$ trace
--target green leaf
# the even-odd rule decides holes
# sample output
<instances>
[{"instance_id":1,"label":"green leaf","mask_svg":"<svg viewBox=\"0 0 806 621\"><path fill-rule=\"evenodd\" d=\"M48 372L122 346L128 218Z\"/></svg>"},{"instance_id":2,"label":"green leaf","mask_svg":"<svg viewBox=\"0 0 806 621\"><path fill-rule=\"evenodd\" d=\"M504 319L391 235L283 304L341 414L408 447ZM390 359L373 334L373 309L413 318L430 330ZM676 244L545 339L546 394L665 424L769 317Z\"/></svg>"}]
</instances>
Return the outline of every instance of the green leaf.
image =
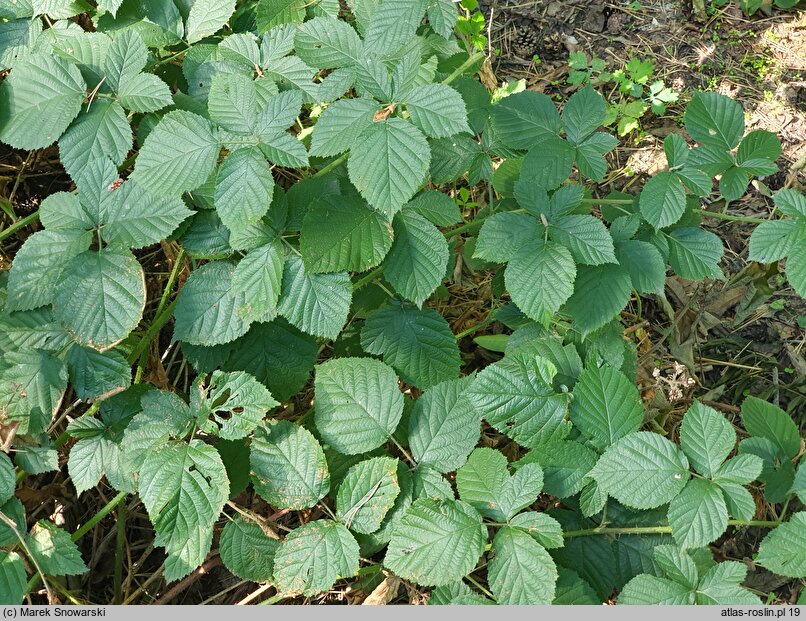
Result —
<instances>
[{"instance_id":1,"label":"green leaf","mask_svg":"<svg viewBox=\"0 0 806 621\"><path fill-rule=\"evenodd\" d=\"M486 530L478 513L468 504L459 501L422 498L413 503L405 512L394 530L383 564L399 576L423 586L441 586L460 579L473 570L482 554L487 536Z\"/></svg>"},{"instance_id":2,"label":"green leaf","mask_svg":"<svg viewBox=\"0 0 806 621\"><path fill-rule=\"evenodd\" d=\"M579 576L575 571L566 568L562 566L558 566L559 577L556 584L556 594L552 605L600 605L601 599L590 584Z\"/></svg>"},{"instance_id":3,"label":"green leaf","mask_svg":"<svg viewBox=\"0 0 806 621\"><path fill-rule=\"evenodd\" d=\"M496 535L493 541L493 548L495 555L488 567L488 579L490 587L499 605L546 605L551 603L555 594L555 584L558 576L556 567L551 557L543 547L527 534L519 529L504 527Z\"/></svg>"},{"instance_id":4,"label":"green leaf","mask_svg":"<svg viewBox=\"0 0 806 621\"><path fill-rule=\"evenodd\" d=\"M29 237L15 255L8 281L8 297L5 308L9 311L29 310L49 304L53 301L56 286L66 266L73 259L88 249L92 240L91 232L75 230L38 231Z\"/></svg>"},{"instance_id":5,"label":"green leaf","mask_svg":"<svg viewBox=\"0 0 806 621\"><path fill-rule=\"evenodd\" d=\"M103 399L127 388L132 383L131 368L127 360L120 352L112 351L101 353L95 350L75 345L67 353L67 359L70 381L78 397L83 400Z\"/></svg>"},{"instance_id":6,"label":"green leaf","mask_svg":"<svg viewBox=\"0 0 806 621\"><path fill-rule=\"evenodd\" d=\"M791 253L788 258L786 268L787 279L796 293L802 297L806 297L806 244L802 244Z\"/></svg>"},{"instance_id":7,"label":"green leaf","mask_svg":"<svg viewBox=\"0 0 806 621\"><path fill-rule=\"evenodd\" d=\"M660 293L664 290L666 276L666 263L658 249L650 243L636 240L626 240L617 243L615 250L618 263L629 273L633 288L643 294Z\"/></svg>"},{"instance_id":8,"label":"green leaf","mask_svg":"<svg viewBox=\"0 0 806 621\"><path fill-rule=\"evenodd\" d=\"M13 497L16 485L16 474L15 469L11 461L6 454L0 455L0 505L4 504Z\"/></svg>"},{"instance_id":9,"label":"green leaf","mask_svg":"<svg viewBox=\"0 0 806 621\"><path fill-rule=\"evenodd\" d=\"M255 147L238 150L227 156L217 171L215 189L215 200L216 210L224 225L232 231L240 231L257 222L266 214L272 201L274 186L274 180L268 165L260 150Z\"/></svg>"},{"instance_id":10,"label":"green leaf","mask_svg":"<svg viewBox=\"0 0 806 621\"><path fill-rule=\"evenodd\" d=\"M695 563L686 551L677 546L669 544L656 545L653 554L655 560L665 575L680 584L692 589L696 588L699 581L699 573Z\"/></svg>"},{"instance_id":11,"label":"green leaf","mask_svg":"<svg viewBox=\"0 0 806 621\"><path fill-rule=\"evenodd\" d=\"M411 210L422 216L437 226L451 226L462 221L457 203L444 193L434 190L427 190L420 193L407 204L404 209Z\"/></svg>"},{"instance_id":12,"label":"green leaf","mask_svg":"<svg viewBox=\"0 0 806 621\"><path fill-rule=\"evenodd\" d=\"M103 61L103 74L107 79L111 88L117 91L124 82L139 74L146 65L148 58L148 50L140 34L136 30L128 29L117 33L113 40Z\"/></svg>"},{"instance_id":13,"label":"green leaf","mask_svg":"<svg viewBox=\"0 0 806 621\"><path fill-rule=\"evenodd\" d=\"M51 522L44 520L40 520L32 527L30 532L25 536L26 547L37 566L44 574L56 576L67 575L79 575L84 573L88 570L75 543L71 539L68 533Z\"/></svg>"},{"instance_id":14,"label":"green leaf","mask_svg":"<svg viewBox=\"0 0 806 621\"><path fill-rule=\"evenodd\" d=\"M781 260L791 253L800 245L806 243L806 223L795 220L775 220L761 223L751 233L748 259L764 263L771 263Z\"/></svg>"},{"instance_id":15,"label":"green leaf","mask_svg":"<svg viewBox=\"0 0 806 621\"><path fill-rule=\"evenodd\" d=\"M695 597L693 592L690 588L668 579L656 577L648 574L640 574L629 581L622 590L618 598L618 603L625 605L693 605Z\"/></svg>"},{"instance_id":16,"label":"green leaf","mask_svg":"<svg viewBox=\"0 0 806 621\"><path fill-rule=\"evenodd\" d=\"M336 499L337 516L344 525L355 532L367 534L374 533L379 529L384 518L393 506L401 488L397 476L398 459L386 457L378 457L365 460L351 467L339 487Z\"/></svg>"},{"instance_id":17,"label":"green leaf","mask_svg":"<svg viewBox=\"0 0 806 621\"><path fill-rule=\"evenodd\" d=\"M542 93L527 90L510 96L501 100L493 106L492 117L492 123L497 139L505 146L517 149L528 149L546 138L559 135L562 128L561 118L550 98Z\"/></svg>"},{"instance_id":18,"label":"green leaf","mask_svg":"<svg viewBox=\"0 0 806 621\"><path fill-rule=\"evenodd\" d=\"M607 265L590 267L584 266L579 268L574 287L574 294L568 299L565 308L575 321L575 327L585 335L599 329L611 322L626 306L631 296L631 281L628 272L617 265Z\"/></svg>"},{"instance_id":19,"label":"green leaf","mask_svg":"<svg viewBox=\"0 0 806 621\"><path fill-rule=\"evenodd\" d=\"M531 319L543 323L556 313L565 301L571 296L576 275L576 268L569 250L558 243L534 240L521 246L511 259L505 270L505 282L514 302Z\"/></svg>"},{"instance_id":20,"label":"green leaf","mask_svg":"<svg viewBox=\"0 0 806 621\"><path fill-rule=\"evenodd\" d=\"M568 440L559 440L543 443L527 453L522 459L515 463L515 468L521 468L532 463L539 464L544 470L544 492L562 499L575 495L581 491L589 473L596 463L598 456L596 452L579 442Z\"/></svg>"},{"instance_id":21,"label":"green leaf","mask_svg":"<svg viewBox=\"0 0 806 621\"><path fill-rule=\"evenodd\" d=\"M675 174L667 171L663 171L650 178L645 185L641 193L639 202L641 213L644 217L656 230L667 227L678 222L683 215L686 205L686 196L684 190Z\"/></svg>"},{"instance_id":22,"label":"green leaf","mask_svg":"<svg viewBox=\"0 0 806 621\"><path fill-rule=\"evenodd\" d=\"M184 577L203 562L210 549L214 526L228 497L229 483L223 462L215 448L195 439L188 442L169 441L152 449L139 472L139 494L156 532L155 545L165 548L167 556L164 573L166 580L171 581Z\"/></svg>"},{"instance_id":23,"label":"green leaf","mask_svg":"<svg viewBox=\"0 0 806 621\"><path fill-rule=\"evenodd\" d=\"M85 96L86 85L77 67L56 56L35 54L17 64L0 87L0 140L16 148L30 150L44 148L54 143L64 132L79 112Z\"/></svg>"},{"instance_id":24,"label":"green leaf","mask_svg":"<svg viewBox=\"0 0 806 621\"><path fill-rule=\"evenodd\" d=\"M660 506L669 502L681 492L689 479L688 464L685 456L672 442L657 434L650 432L636 432L621 439L607 449L589 474L608 494L626 506L638 509L648 509Z\"/></svg>"},{"instance_id":25,"label":"green leaf","mask_svg":"<svg viewBox=\"0 0 806 621\"><path fill-rule=\"evenodd\" d=\"M381 213L370 208L359 197L349 197L326 195L313 202L310 206L303 222L300 239L300 249L306 270L310 273L349 271L363 271L380 263L392 247L393 230L389 223Z\"/></svg>"},{"instance_id":26,"label":"green leaf","mask_svg":"<svg viewBox=\"0 0 806 621\"><path fill-rule=\"evenodd\" d=\"M120 103L123 107L132 112L141 113L155 112L173 104L170 88L156 75L144 73L140 73L131 77L127 77L120 86L118 92Z\"/></svg>"},{"instance_id":27,"label":"green leaf","mask_svg":"<svg viewBox=\"0 0 806 621\"><path fill-rule=\"evenodd\" d=\"M158 196L133 181L128 181L112 193L110 200L105 202L104 224L100 233L108 243L120 243L131 248L140 248L157 243L171 235L181 223L193 214L179 197Z\"/></svg>"},{"instance_id":28,"label":"green leaf","mask_svg":"<svg viewBox=\"0 0 806 621\"><path fill-rule=\"evenodd\" d=\"M393 2L383 2L374 9L364 34L365 54L371 57L389 55L399 49L412 40L425 12L425 0L397 0Z\"/></svg>"},{"instance_id":29,"label":"green leaf","mask_svg":"<svg viewBox=\"0 0 806 621\"><path fill-rule=\"evenodd\" d=\"M747 574L747 566L740 562L734 561L724 561L710 568L702 578L696 592L696 604L701 605L720 605L733 604L758 606L761 602L758 596L746 589L739 586L744 580Z\"/></svg>"},{"instance_id":30,"label":"green leaf","mask_svg":"<svg viewBox=\"0 0 806 621\"><path fill-rule=\"evenodd\" d=\"M296 54L308 65L321 69L327 69L353 66L358 62L363 52L363 45L354 29L346 22L331 17L317 17L306 22L296 32L294 42Z\"/></svg>"},{"instance_id":31,"label":"green leaf","mask_svg":"<svg viewBox=\"0 0 806 621\"><path fill-rule=\"evenodd\" d=\"M664 238L668 241L669 253L669 263L677 274L685 279L698 280L708 277L718 279L725 278L719 265L724 252L723 244L717 235L699 228L680 228L674 230Z\"/></svg>"},{"instance_id":32,"label":"green leaf","mask_svg":"<svg viewBox=\"0 0 806 621\"><path fill-rule=\"evenodd\" d=\"M240 579L258 582L273 580L274 558L280 543L277 539L269 537L257 523L248 521L239 516L224 526L219 542L220 556L225 566Z\"/></svg>"},{"instance_id":33,"label":"green leaf","mask_svg":"<svg viewBox=\"0 0 806 621\"><path fill-rule=\"evenodd\" d=\"M274 26L285 24L289 24L302 23L305 17L305 7L300 5L296 0L261 0L257 3L256 16L257 31L259 35L269 30Z\"/></svg>"},{"instance_id":34,"label":"green leaf","mask_svg":"<svg viewBox=\"0 0 806 621\"><path fill-rule=\"evenodd\" d=\"M249 252L241 259L236 267L232 277L232 288L235 293L244 295L248 301L245 309L249 308L246 316L262 321L268 317L272 318L276 315L278 302L280 297L282 278L284 266L284 258L280 242L276 240Z\"/></svg>"},{"instance_id":35,"label":"green leaf","mask_svg":"<svg viewBox=\"0 0 806 621\"><path fill-rule=\"evenodd\" d=\"M132 132L123 109L118 103L108 100L99 100L91 107L88 112L79 116L59 139L59 153L65 169L74 181L80 182L88 164L103 157L109 157L116 166L120 165L132 146Z\"/></svg>"},{"instance_id":36,"label":"green leaf","mask_svg":"<svg viewBox=\"0 0 806 621\"><path fill-rule=\"evenodd\" d=\"M745 429L752 435L770 439L788 458L793 458L800 452L800 435L797 426L792 418L784 410L755 397L747 397L742 405L741 414Z\"/></svg>"},{"instance_id":37,"label":"green leaf","mask_svg":"<svg viewBox=\"0 0 806 621\"><path fill-rule=\"evenodd\" d=\"M240 136L248 136L250 140L255 140L251 134L256 131L258 115L258 99L256 87L256 83L248 77L239 73L215 74L211 80L207 106L210 119L222 128ZM241 141L246 143L246 138Z\"/></svg>"},{"instance_id":38,"label":"green leaf","mask_svg":"<svg viewBox=\"0 0 806 621\"><path fill-rule=\"evenodd\" d=\"M434 309L419 309L411 305L392 301L390 305L376 312L366 320L361 331L361 345L367 353L382 356L384 361L395 369L403 381L423 389L458 376L460 368L460 352L455 338L446 320Z\"/></svg>"},{"instance_id":39,"label":"green leaf","mask_svg":"<svg viewBox=\"0 0 806 621\"><path fill-rule=\"evenodd\" d=\"M421 86L416 86L405 95L405 104L413 124L420 128L428 137L439 138L451 136L458 133L471 133L467 120L467 113L465 104L460 94L449 86L444 84L428 84Z\"/></svg>"},{"instance_id":40,"label":"green leaf","mask_svg":"<svg viewBox=\"0 0 806 621\"><path fill-rule=\"evenodd\" d=\"M274 564L275 581L278 590L284 593L300 593L306 596L311 596L330 589L339 578L351 577L357 572L359 565L359 545L344 525L327 520L317 520L303 525L291 532L281 544L275 555Z\"/></svg>"},{"instance_id":41,"label":"green leaf","mask_svg":"<svg viewBox=\"0 0 806 621\"><path fill-rule=\"evenodd\" d=\"M295 256L290 256L286 260L283 276L282 291L278 308L278 312L292 324L301 330L312 335L332 339L337 337L346 323L352 298L352 289L348 274L343 272L328 274L308 274L305 270L302 260Z\"/></svg>"},{"instance_id":42,"label":"green leaf","mask_svg":"<svg viewBox=\"0 0 806 621\"><path fill-rule=\"evenodd\" d=\"M741 140L744 133L744 113L740 104L727 96L712 92L696 92L687 108L684 117L686 131L693 139L706 146L712 146L727 150L734 148Z\"/></svg>"},{"instance_id":43,"label":"green leaf","mask_svg":"<svg viewBox=\"0 0 806 621\"><path fill-rule=\"evenodd\" d=\"M575 150L567 141L555 136L547 136L528 152L524 158L520 176L528 175L530 180L539 185L548 189L558 188L570 175L574 162Z\"/></svg>"},{"instance_id":44,"label":"green leaf","mask_svg":"<svg viewBox=\"0 0 806 621\"><path fill-rule=\"evenodd\" d=\"M456 483L461 499L472 506L483 515L497 521L508 521L520 510L534 503L542 489L543 475L541 467L536 464L530 464L519 469L512 477L509 473L506 457L498 451L488 448L477 448L470 455L467 461L456 473Z\"/></svg>"},{"instance_id":45,"label":"green leaf","mask_svg":"<svg viewBox=\"0 0 806 621\"><path fill-rule=\"evenodd\" d=\"M303 144L292 134L285 132L280 132L269 135L265 135L261 137L260 149L269 161L279 166L290 168L300 168L308 166L308 155Z\"/></svg>"},{"instance_id":46,"label":"green leaf","mask_svg":"<svg viewBox=\"0 0 806 621\"><path fill-rule=\"evenodd\" d=\"M266 422L256 430L250 449L251 477L257 493L273 506L297 510L313 507L330 490L330 477L323 450L312 434L307 430L288 421L274 421Z\"/></svg>"},{"instance_id":47,"label":"green leaf","mask_svg":"<svg viewBox=\"0 0 806 621\"><path fill-rule=\"evenodd\" d=\"M606 108L607 104L602 96L588 85L575 93L570 97L563 108L562 119L568 140L575 145L579 145L599 127L604 122L607 112Z\"/></svg>"},{"instance_id":48,"label":"green leaf","mask_svg":"<svg viewBox=\"0 0 806 621\"><path fill-rule=\"evenodd\" d=\"M806 218L806 196L793 189L781 189L774 196L774 202L778 210L782 213L789 216L797 218Z\"/></svg>"},{"instance_id":49,"label":"green leaf","mask_svg":"<svg viewBox=\"0 0 806 621\"><path fill-rule=\"evenodd\" d=\"M424 136L417 128L397 117L393 117L372 124L361 133L355 143L362 145L359 150L351 150L347 166L350 180L369 203L390 218L413 196L426 179L430 161L430 150Z\"/></svg>"},{"instance_id":50,"label":"green leaf","mask_svg":"<svg viewBox=\"0 0 806 621\"><path fill-rule=\"evenodd\" d=\"M395 430L401 418L403 409L403 396L397 385L397 378L392 369L379 361L361 358L342 358L331 360L317 367L315 382L316 407L315 424L323 439L334 449L345 454L356 454L372 450L383 444Z\"/></svg>"},{"instance_id":51,"label":"green leaf","mask_svg":"<svg viewBox=\"0 0 806 621\"><path fill-rule=\"evenodd\" d=\"M689 149L684 139L679 134L671 133L664 140L664 150L669 168L676 168L684 165L687 161L689 154Z\"/></svg>"},{"instance_id":52,"label":"green leaf","mask_svg":"<svg viewBox=\"0 0 806 621\"><path fill-rule=\"evenodd\" d=\"M781 144L778 136L774 133L763 130L755 130L750 132L742 139L737 152L737 161L740 166L751 160L761 158L773 161L777 160L781 155Z\"/></svg>"},{"instance_id":53,"label":"green leaf","mask_svg":"<svg viewBox=\"0 0 806 621\"><path fill-rule=\"evenodd\" d=\"M796 494L802 503L806 497L806 461L801 461L801 462L796 472L792 487L790 491Z\"/></svg>"},{"instance_id":54,"label":"green leaf","mask_svg":"<svg viewBox=\"0 0 806 621\"><path fill-rule=\"evenodd\" d=\"M695 548L705 546L713 542L726 531L728 523L728 513L724 497L718 485L705 479L692 479L685 487L681 493L672 499L669 506L668 517L674 539L683 548Z\"/></svg>"},{"instance_id":55,"label":"green leaf","mask_svg":"<svg viewBox=\"0 0 806 621\"><path fill-rule=\"evenodd\" d=\"M568 215L552 220L549 229L549 233L553 241L558 242L570 250L576 262L588 265L598 265L606 263L617 263L613 241L606 227L599 219L589 215Z\"/></svg>"},{"instance_id":56,"label":"green leaf","mask_svg":"<svg viewBox=\"0 0 806 621\"><path fill-rule=\"evenodd\" d=\"M719 185L720 194L728 203L738 199L745 194L751 176L749 172L739 167L731 167L724 172L720 180Z\"/></svg>"},{"instance_id":57,"label":"green leaf","mask_svg":"<svg viewBox=\"0 0 806 621\"><path fill-rule=\"evenodd\" d=\"M226 24L235 10L235 2L216 0L195 0L190 8L187 19L185 38L190 45L206 37L214 34Z\"/></svg>"},{"instance_id":58,"label":"green leaf","mask_svg":"<svg viewBox=\"0 0 806 621\"><path fill-rule=\"evenodd\" d=\"M58 282L54 297L55 316L75 339L83 345L102 351L109 349L124 339L139 324L145 304L145 279L143 269L132 254L128 251L106 248L96 252L88 251L72 259L67 265Z\"/></svg>"},{"instance_id":59,"label":"green leaf","mask_svg":"<svg viewBox=\"0 0 806 621\"><path fill-rule=\"evenodd\" d=\"M17 432L21 435L43 433L50 424L59 407L67 385L67 371L62 361L51 354L42 350L8 351L0 361L0 409L3 413L5 423L18 422Z\"/></svg>"},{"instance_id":60,"label":"green leaf","mask_svg":"<svg viewBox=\"0 0 806 621\"><path fill-rule=\"evenodd\" d=\"M741 485L748 484L757 479L761 473L763 468L763 461L760 457L750 454L740 454L728 460L717 469L713 477L715 481L719 483L726 482L739 484Z\"/></svg>"},{"instance_id":61,"label":"green leaf","mask_svg":"<svg viewBox=\"0 0 806 621\"><path fill-rule=\"evenodd\" d=\"M388 281L400 295L420 306L436 289L444 278L449 258L449 247L444 237L435 226L413 211L405 210L395 216L393 223L394 239L392 246L383 263L385 276Z\"/></svg>"},{"instance_id":62,"label":"green leaf","mask_svg":"<svg viewBox=\"0 0 806 621\"><path fill-rule=\"evenodd\" d=\"M702 475L709 478L714 478L718 469L735 447L736 441L736 434L731 424L720 414L712 408L703 405L696 401L688 410L684 416L680 431L680 445L692 465Z\"/></svg>"},{"instance_id":63,"label":"green leaf","mask_svg":"<svg viewBox=\"0 0 806 621\"><path fill-rule=\"evenodd\" d=\"M429 23L434 31L445 39L450 39L458 17L456 5L452 0L436 0L428 6L427 12Z\"/></svg>"},{"instance_id":64,"label":"green leaf","mask_svg":"<svg viewBox=\"0 0 806 621\"><path fill-rule=\"evenodd\" d=\"M638 391L633 383L621 372L610 367L589 367L579 377L573 391L574 398L570 407L570 417L575 426L585 435L602 447L610 446L620 439L638 430L643 422L644 410Z\"/></svg>"},{"instance_id":65,"label":"green leaf","mask_svg":"<svg viewBox=\"0 0 806 621\"><path fill-rule=\"evenodd\" d=\"M212 433L225 440L233 440L245 438L259 425L269 410L279 405L267 389L248 373L240 372L226 373L216 369L205 387L202 377L197 378L191 391L190 406L197 418L197 424L204 426L211 415L216 425L212 427L206 425L205 431Z\"/></svg>"},{"instance_id":66,"label":"green leaf","mask_svg":"<svg viewBox=\"0 0 806 621\"><path fill-rule=\"evenodd\" d=\"M469 400L488 423L520 444L530 448L555 439L562 439L567 434L568 428L564 421L568 401L565 395L555 393L551 382L557 370L549 361L526 352L506 357L504 361L489 366L479 373L466 393Z\"/></svg>"},{"instance_id":67,"label":"green leaf","mask_svg":"<svg viewBox=\"0 0 806 621\"><path fill-rule=\"evenodd\" d=\"M141 185L158 194L175 195L185 191L192 191L205 182L214 168L219 154L219 144L209 121L193 113L181 110L176 110L166 114L148 135L138 155L133 173L130 178L135 180Z\"/></svg>"},{"instance_id":68,"label":"green leaf","mask_svg":"<svg viewBox=\"0 0 806 621\"><path fill-rule=\"evenodd\" d=\"M749 521L753 519L756 511L755 500L750 492L744 486L734 483L729 483L721 481L716 481L722 491L724 496L727 508L729 514L740 520Z\"/></svg>"},{"instance_id":69,"label":"green leaf","mask_svg":"<svg viewBox=\"0 0 806 621\"><path fill-rule=\"evenodd\" d=\"M485 220L476 240L473 257L492 262L501 263L510 261L523 246L534 246L534 240L545 235L545 229L537 219L528 214L503 212L494 214Z\"/></svg>"},{"instance_id":70,"label":"green leaf","mask_svg":"<svg viewBox=\"0 0 806 621\"><path fill-rule=\"evenodd\" d=\"M755 560L759 564L779 575L796 578L806 576L806 512L799 512L792 515L788 521L769 532L760 545L758 554Z\"/></svg>"},{"instance_id":71,"label":"green leaf","mask_svg":"<svg viewBox=\"0 0 806 621\"><path fill-rule=\"evenodd\" d=\"M459 378L440 383L426 390L416 402L409 416L408 435L412 456L419 465L428 466L442 473L448 473L463 465L480 437L480 416L469 400L464 396L470 382L469 378Z\"/></svg>"},{"instance_id":72,"label":"green leaf","mask_svg":"<svg viewBox=\"0 0 806 621\"><path fill-rule=\"evenodd\" d=\"M23 603L23 598L27 592L25 567L22 558L14 552L0 550L0 604L7 605L19 605Z\"/></svg>"},{"instance_id":73,"label":"green leaf","mask_svg":"<svg viewBox=\"0 0 806 621\"><path fill-rule=\"evenodd\" d=\"M248 305L245 294L236 290L232 285L236 267L232 262L216 261L206 264L193 271L180 292L174 313L175 321L173 339L199 345L213 345L231 342L247 332L251 319L247 318Z\"/></svg>"},{"instance_id":74,"label":"green leaf","mask_svg":"<svg viewBox=\"0 0 806 621\"><path fill-rule=\"evenodd\" d=\"M320 116L313 130L310 153L313 156L330 156L337 155L352 148L361 134L372 125L374 115L379 109L378 103L370 99L358 98L354 99L341 99L328 106Z\"/></svg>"},{"instance_id":75,"label":"green leaf","mask_svg":"<svg viewBox=\"0 0 806 621\"><path fill-rule=\"evenodd\" d=\"M509 525L514 528L520 529L546 548L559 548L564 546L563 531L561 525L553 518L546 514L533 511L528 511L517 514L509 520Z\"/></svg>"}]
</instances>

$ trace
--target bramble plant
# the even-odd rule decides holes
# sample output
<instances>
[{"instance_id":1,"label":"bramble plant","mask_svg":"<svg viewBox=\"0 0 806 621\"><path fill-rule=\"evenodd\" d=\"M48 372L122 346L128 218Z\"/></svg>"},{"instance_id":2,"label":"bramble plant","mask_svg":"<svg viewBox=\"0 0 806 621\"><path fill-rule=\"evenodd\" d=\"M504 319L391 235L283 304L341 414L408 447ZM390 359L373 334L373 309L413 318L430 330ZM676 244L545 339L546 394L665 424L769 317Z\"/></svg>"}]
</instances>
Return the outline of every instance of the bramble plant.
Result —
<instances>
[{"instance_id":1,"label":"bramble plant","mask_svg":"<svg viewBox=\"0 0 806 621\"><path fill-rule=\"evenodd\" d=\"M806 293L806 198L790 189L774 195L780 219L762 220L703 210L700 199L718 192L729 202L743 196L752 177L772 174L781 149L776 135L758 130L746 134L742 106L716 93L696 93L685 111L684 126L695 147L675 133L663 142L669 167L650 179L639 194L596 194L618 140L602 130L609 104L587 85L557 109L548 96L531 90L490 93L472 77L483 56L465 51L454 35L459 12L452 0L348 0L348 14L334 1L263 0L236 8L234 3L100 0L97 10L77 1L2 5L0 65L10 72L0 87L0 141L20 150L44 149L55 143L76 191L55 193L0 233L0 239L22 242L0 284L0 420L15 459L0 455L0 603L19 603L42 582L49 599L70 593L59 577L87 572L79 541L113 511L119 511L112 598L120 603L127 499L136 494L148 513L166 582L178 581L204 563L215 541L224 566L243 580L269 583L283 596L314 596L358 575L378 585L386 571L431 590L432 604L598 604L613 597L621 604L759 604L760 596L742 585L748 565L715 559L708 547L731 529L766 528L754 563L782 576L806 578L806 469L799 429L785 410L749 395L741 404L741 440L731 419L697 400L686 409L677 440L652 430L636 384L636 352L618 319L631 300L663 295L667 272L689 280L722 279L722 241L701 226L703 217L754 222L749 259L769 263L786 260L786 276L799 294ZM474 244L473 258L495 278L494 319L512 332L485 342L505 355L482 369L464 369L457 338L444 316L426 304L448 277L459 243ZM60 471L66 455L66 469L79 496L106 485L118 493L73 533L45 519L30 526L14 487L27 476ZM167 347L167 335L195 373L186 393L146 382L152 352ZM146 286L143 249L161 243L172 268L161 291ZM761 520L752 491L763 494L775 518ZM243 493L249 486L262 501L258 512ZM70 19L87 10L93 21Z\"/></svg>"}]
</instances>

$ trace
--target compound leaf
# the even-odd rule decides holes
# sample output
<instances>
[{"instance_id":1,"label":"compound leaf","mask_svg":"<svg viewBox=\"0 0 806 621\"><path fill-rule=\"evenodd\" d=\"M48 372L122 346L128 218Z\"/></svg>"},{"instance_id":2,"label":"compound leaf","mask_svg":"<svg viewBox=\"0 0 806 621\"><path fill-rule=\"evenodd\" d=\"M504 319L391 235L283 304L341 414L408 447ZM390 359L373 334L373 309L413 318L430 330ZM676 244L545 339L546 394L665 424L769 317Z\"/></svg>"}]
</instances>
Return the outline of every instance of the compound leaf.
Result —
<instances>
[{"instance_id":1,"label":"compound leaf","mask_svg":"<svg viewBox=\"0 0 806 621\"><path fill-rule=\"evenodd\" d=\"M681 493L672 499L669 506L668 517L674 539L683 548L695 548L705 546L711 543L725 532L728 522L728 511L722 491L716 483L703 479L692 479L686 486Z\"/></svg>"}]
</instances>

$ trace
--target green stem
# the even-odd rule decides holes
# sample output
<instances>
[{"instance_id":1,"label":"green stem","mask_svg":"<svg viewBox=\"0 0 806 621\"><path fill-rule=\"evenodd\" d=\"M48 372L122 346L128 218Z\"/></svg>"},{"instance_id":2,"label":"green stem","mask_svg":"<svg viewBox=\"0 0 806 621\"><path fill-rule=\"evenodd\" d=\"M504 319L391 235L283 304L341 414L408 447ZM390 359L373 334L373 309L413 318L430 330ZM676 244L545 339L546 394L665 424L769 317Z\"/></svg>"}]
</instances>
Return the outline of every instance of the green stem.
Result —
<instances>
[{"instance_id":1,"label":"green stem","mask_svg":"<svg viewBox=\"0 0 806 621\"><path fill-rule=\"evenodd\" d=\"M117 525L115 555L115 561L113 582L114 586L114 596L113 603L120 604L123 598L122 589L123 565L124 561L126 537L126 507L125 503L119 506L117 513Z\"/></svg>"},{"instance_id":2,"label":"green stem","mask_svg":"<svg viewBox=\"0 0 806 621\"><path fill-rule=\"evenodd\" d=\"M461 65L442 81L443 84L449 84L461 76L472 66L484 58L484 53L478 52L471 56Z\"/></svg>"},{"instance_id":3,"label":"green stem","mask_svg":"<svg viewBox=\"0 0 806 621\"><path fill-rule=\"evenodd\" d=\"M719 212L713 212L705 210L701 210L701 214L706 217L723 220L730 221L760 224L767 222L768 220L759 218L739 216L735 216Z\"/></svg>"},{"instance_id":4,"label":"green stem","mask_svg":"<svg viewBox=\"0 0 806 621\"><path fill-rule=\"evenodd\" d=\"M19 220L0 232L0 241L1 241L9 237L21 229L36 221L39 217L39 212L38 210Z\"/></svg>"},{"instance_id":5,"label":"green stem","mask_svg":"<svg viewBox=\"0 0 806 621\"><path fill-rule=\"evenodd\" d=\"M146 351L154 337L171 317L178 301L178 296L168 305L168 300L172 291L182 265L185 254L184 248L181 248L176 258L171 272L167 281L153 321L147 330L144 336L132 352L129 358L129 362L133 364L140 359L141 355Z\"/></svg>"},{"instance_id":6,"label":"green stem","mask_svg":"<svg viewBox=\"0 0 806 621\"><path fill-rule=\"evenodd\" d=\"M603 535L607 534L614 535L633 535L656 534L671 534L672 530L670 526L651 526L649 527L598 527L594 528L563 532L563 538L571 538L584 536ZM774 521L752 520L748 521L738 520L729 520L728 524L732 526L743 527L755 526L760 527L774 528L780 525L781 521Z\"/></svg>"},{"instance_id":7,"label":"green stem","mask_svg":"<svg viewBox=\"0 0 806 621\"><path fill-rule=\"evenodd\" d=\"M312 177L319 177L325 175L334 169L339 167L345 162L346 162L349 156L349 151L340 156L318 171Z\"/></svg>"},{"instance_id":8,"label":"green stem","mask_svg":"<svg viewBox=\"0 0 806 621\"><path fill-rule=\"evenodd\" d=\"M121 503L127 497L127 492L121 491L81 527L71 535L71 540L75 542L88 532Z\"/></svg>"},{"instance_id":9,"label":"green stem","mask_svg":"<svg viewBox=\"0 0 806 621\"><path fill-rule=\"evenodd\" d=\"M487 218L479 218L481 219L474 220L468 223L451 230L444 233L444 236L447 238L470 231L481 226Z\"/></svg>"},{"instance_id":10,"label":"green stem","mask_svg":"<svg viewBox=\"0 0 806 621\"><path fill-rule=\"evenodd\" d=\"M357 291L373 281L377 277L383 272L383 265L377 267L369 272L363 277L354 283L352 288L354 292Z\"/></svg>"},{"instance_id":11,"label":"green stem","mask_svg":"<svg viewBox=\"0 0 806 621\"><path fill-rule=\"evenodd\" d=\"M584 204L611 205L631 205L634 203L634 199L607 199L589 198L587 199L582 199L581 203Z\"/></svg>"},{"instance_id":12,"label":"green stem","mask_svg":"<svg viewBox=\"0 0 806 621\"><path fill-rule=\"evenodd\" d=\"M487 318L478 324L471 327L455 335L457 341L480 330L494 322L496 320L493 318L488 316Z\"/></svg>"}]
</instances>

